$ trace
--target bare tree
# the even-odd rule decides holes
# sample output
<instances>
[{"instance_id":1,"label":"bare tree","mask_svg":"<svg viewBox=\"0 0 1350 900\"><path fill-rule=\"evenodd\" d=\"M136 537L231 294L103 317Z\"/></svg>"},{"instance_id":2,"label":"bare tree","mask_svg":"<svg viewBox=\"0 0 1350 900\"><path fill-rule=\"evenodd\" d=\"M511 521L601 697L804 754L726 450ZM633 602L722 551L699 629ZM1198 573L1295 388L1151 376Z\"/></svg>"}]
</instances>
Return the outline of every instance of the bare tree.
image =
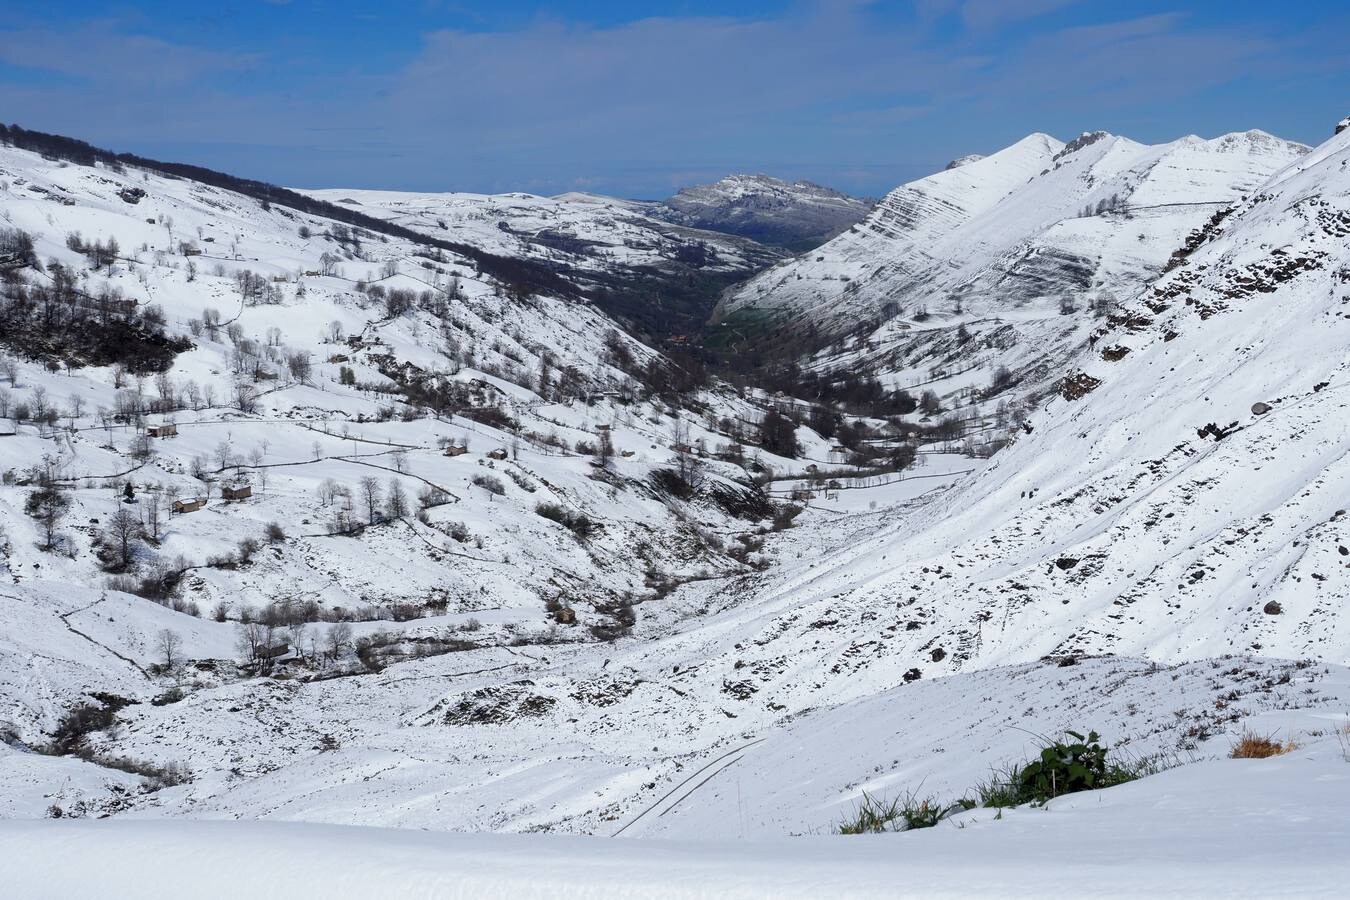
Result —
<instances>
[{"instance_id":1,"label":"bare tree","mask_svg":"<svg viewBox=\"0 0 1350 900\"><path fill-rule=\"evenodd\" d=\"M288 642L296 653L302 655L302 650L308 630L308 625L301 621L297 621L290 624L287 629Z\"/></svg>"},{"instance_id":2,"label":"bare tree","mask_svg":"<svg viewBox=\"0 0 1350 900\"><path fill-rule=\"evenodd\" d=\"M151 539L157 543L160 539L162 525L161 518L162 510L160 494L156 491L147 491L142 506L145 516L145 526Z\"/></svg>"},{"instance_id":3,"label":"bare tree","mask_svg":"<svg viewBox=\"0 0 1350 900\"><path fill-rule=\"evenodd\" d=\"M386 515L391 519L401 519L408 514L408 499L398 478L391 478L385 503Z\"/></svg>"},{"instance_id":4,"label":"bare tree","mask_svg":"<svg viewBox=\"0 0 1350 900\"><path fill-rule=\"evenodd\" d=\"M43 531L44 541L41 549L49 551L55 547L59 525L69 506L69 501L59 485L44 472L39 479L40 485L26 500L25 511L36 520Z\"/></svg>"},{"instance_id":5,"label":"bare tree","mask_svg":"<svg viewBox=\"0 0 1350 900\"><path fill-rule=\"evenodd\" d=\"M600 429L597 445L596 458L597 463L603 468L608 468L611 464L614 453L614 448L610 429Z\"/></svg>"},{"instance_id":6,"label":"bare tree","mask_svg":"<svg viewBox=\"0 0 1350 900\"><path fill-rule=\"evenodd\" d=\"M352 629L350 624L344 622L333 625L327 632L327 652L330 659L335 662L350 644L352 639Z\"/></svg>"},{"instance_id":7,"label":"bare tree","mask_svg":"<svg viewBox=\"0 0 1350 900\"><path fill-rule=\"evenodd\" d=\"M333 478L325 478L318 487L317 491L320 499L324 506L330 505L337 495L338 489L338 484Z\"/></svg>"},{"instance_id":8,"label":"bare tree","mask_svg":"<svg viewBox=\"0 0 1350 900\"><path fill-rule=\"evenodd\" d=\"M71 420L72 427L74 427L75 421L83 415L86 405L85 399L82 394L73 393L69 395L68 406L68 414Z\"/></svg>"},{"instance_id":9,"label":"bare tree","mask_svg":"<svg viewBox=\"0 0 1350 900\"><path fill-rule=\"evenodd\" d=\"M124 505L120 505L109 518L103 532L103 540L110 554L110 568L116 571L125 571L131 567L134 561L134 552L135 544L142 532L142 526L137 516Z\"/></svg>"},{"instance_id":10,"label":"bare tree","mask_svg":"<svg viewBox=\"0 0 1350 900\"><path fill-rule=\"evenodd\" d=\"M156 636L156 647L163 656L165 669L170 671L174 668L178 652L181 646L181 636L176 632L167 628L159 631Z\"/></svg>"},{"instance_id":11,"label":"bare tree","mask_svg":"<svg viewBox=\"0 0 1350 900\"><path fill-rule=\"evenodd\" d=\"M361 495L365 503L368 515L368 522L375 525L378 521L381 492L378 480L370 475L361 479L360 483Z\"/></svg>"},{"instance_id":12,"label":"bare tree","mask_svg":"<svg viewBox=\"0 0 1350 900\"><path fill-rule=\"evenodd\" d=\"M247 663L258 663L260 675L271 671L271 653L275 643L276 625L259 621L250 621L239 624L236 647Z\"/></svg>"}]
</instances>

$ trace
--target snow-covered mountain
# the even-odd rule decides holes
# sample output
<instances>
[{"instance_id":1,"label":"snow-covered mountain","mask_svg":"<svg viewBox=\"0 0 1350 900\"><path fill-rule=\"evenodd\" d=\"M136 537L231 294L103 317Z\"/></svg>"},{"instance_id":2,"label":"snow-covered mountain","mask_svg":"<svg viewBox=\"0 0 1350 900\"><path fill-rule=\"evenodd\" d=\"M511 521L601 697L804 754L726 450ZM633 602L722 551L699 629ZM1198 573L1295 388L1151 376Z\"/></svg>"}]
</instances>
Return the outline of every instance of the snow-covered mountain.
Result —
<instances>
[{"instance_id":1,"label":"snow-covered mountain","mask_svg":"<svg viewBox=\"0 0 1350 900\"><path fill-rule=\"evenodd\" d=\"M866 217L872 203L807 181L790 182L764 175L737 174L712 183L684 188L665 201L647 208L651 215L682 225L743 236L765 244L802 252L819 246Z\"/></svg>"},{"instance_id":2,"label":"snow-covered mountain","mask_svg":"<svg viewBox=\"0 0 1350 900\"><path fill-rule=\"evenodd\" d=\"M1006 367L1017 390L997 392L1004 398L1035 395L1061 374L1065 357L1083 344L1115 304L1158 275L1187 237L1305 152L1308 148L1255 131L1206 140L1192 137L1153 147L1096 131L1066 144L1038 133L988 157L972 158L891 192L864 221L819 249L770 269L731 292L718 310L719 327L734 339L778 342L785 353L813 353L817 368L873 372L891 387L934 391L971 417L971 392L989 392L997 368Z\"/></svg>"},{"instance_id":3,"label":"snow-covered mountain","mask_svg":"<svg viewBox=\"0 0 1350 900\"><path fill-rule=\"evenodd\" d=\"M1213 758L1246 726L1296 739L1309 758L1269 761L1282 786L1315 782L1331 809L1350 791L1335 742L1350 695L1350 414L1350 130L1310 152L1258 133L1149 148L1102 136L1063 145L1042 135L893 193L867 223L818 252L879 286L911 264L966 290L960 314L931 300L930 315L968 326L991 368L1044 354L1055 361L1013 444L986 462L920 441L918 467L892 476L852 476L829 442L802 425L798 460L729 444L771 399L752 389L671 388L668 362L580 298L507 284L513 262L541 264L510 236L488 246L479 224L443 230L481 257L362 228L147 168L72 165L0 147L5 223L5 256L10 319L50 344L9 344L0 375L14 435L0 437L0 519L6 529L0 591L0 815L232 819L717 840L826 832L863 797L924 792L954 799L992 768L1035 754L1039 736L1096 727L1120 752ZM1098 859L1103 826L1180 837L1163 826L1199 822L1200 788L1222 795L1234 820L1272 802L1242 760L1211 760L1151 779L995 819L975 809L958 820L997 846L1026 846L1030 818ZM146 348L143 378L107 363L86 328L48 330L45 317L106 317ZM116 522L131 508L143 525L172 488L207 505L164 520L119 574ZM1065 257L1092 262L1082 297L1113 293L1110 309L1063 325L1057 302L1078 269ZM405 197L351 195L361 209L407 218L415 238L436 215L393 207ZM825 352L883 369L878 337ZM916 255L868 262L862 233ZM41 843L39 827L0 828L0 847ZM43 513L53 481L68 504L50 530ZM506 220L513 233L540 211L532 199ZM963 834L941 828L931 846L947 854ZM142 425L174 421L177 436L151 438ZM367 507L365 475L375 476L380 508ZM225 501L220 489L248 483L252 495ZM746 311L731 300L727 319L750 328ZM1040 337L998 343L994 328ZM817 314L804 291L795 315Z\"/></svg>"}]
</instances>

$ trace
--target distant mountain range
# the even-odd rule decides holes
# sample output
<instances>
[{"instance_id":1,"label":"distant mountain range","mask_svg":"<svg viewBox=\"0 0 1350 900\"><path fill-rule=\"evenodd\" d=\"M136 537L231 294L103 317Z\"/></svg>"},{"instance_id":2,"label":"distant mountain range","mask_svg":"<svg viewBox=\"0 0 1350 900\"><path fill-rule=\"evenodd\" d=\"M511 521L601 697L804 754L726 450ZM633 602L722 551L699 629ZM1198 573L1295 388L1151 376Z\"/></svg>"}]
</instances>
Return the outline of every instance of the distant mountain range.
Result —
<instances>
[{"instance_id":1,"label":"distant mountain range","mask_svg":"<svg viewBox=\"0 0 1350 900\"><path fill-rule=\"evenodd\" d=\"M872 207L873 201L849 196L835 190L805 181L790 182L764 175L736 174L710 184L687 187L665 201L648 208L649 215L677 224L742 236L764 244L801 252L817 247L865 218Z\"/></svg>"}]
</instances>

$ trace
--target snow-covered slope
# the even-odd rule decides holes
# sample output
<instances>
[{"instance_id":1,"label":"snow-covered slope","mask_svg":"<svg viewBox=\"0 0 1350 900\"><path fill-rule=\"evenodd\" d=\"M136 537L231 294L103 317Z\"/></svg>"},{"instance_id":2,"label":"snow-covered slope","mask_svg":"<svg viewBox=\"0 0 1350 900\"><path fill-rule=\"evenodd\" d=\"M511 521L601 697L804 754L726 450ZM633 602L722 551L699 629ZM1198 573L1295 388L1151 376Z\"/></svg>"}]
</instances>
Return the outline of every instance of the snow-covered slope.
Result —
<instances>
[{"instance_id":1,"label":"snow-covered slope","mask_svg":"<svg viewBox=\"0 0 1350 900\"><path fill-rule=\"evenodd\" d=\"M1260 184L1167 275L1105 318L1096 348L1063 365L1061 393L1030 417L1031 430L960 487L908 515L879 517L878 528L829 560L778 580L771 593L778 613L765 623L756 657L775 656L773 635L795 623L823 619L860 642L865 631L887 634L878 657L900 656L927 673L1069 653L1145 653L1172 660L1240 651L1350 661L1350 622L1344 614L1350 590L1350 419L1345 384L1350 336L1347 233L1350 229L1350 137L1343 133Z\"/></svg>"},{"instance_id":2,"label":"snow-covered slope","mask_svg":"<svg viewBox=\"0 0 1350 900\"><path fill-rule=\"evenodd\" d=\"M871 203L810 182L789 182L763 175L732 175L710 184L684 188L662 203L651 207L649 214L678 224L743 236L767 244L802 252L817 247L866 217Z\"/></svg>"},{"instance_id":3,"label":"snow-covered slope","mask_svg":"<svg viewBox=\"0 0 1350 900\"><path fill-rule=\"evenodd\" d=\"M273 823L42 822L0 823L0 855L25 862L1 878L18 897L51 898L104 893L137 900L175 896L270 898L337 895L554 898L857 897L1042 897L1270 896L1335 897L1343 895L1350 868L1344 849L1350 836L1343 810L1350 797L1350 767L1326 736L1290 756L1264 760L1225 760L1197 764L1108 790L1062 797L1043 809L963 813L936 828L899 835L848 837L819 836L737 843L702 838L679 841L611 841L552 835L461 835ZM150 866L141 857L150 846L159 858Z\"/></svg>"},{"instance_id":4,"label":"snow-covered slope","mask_svg":"<svg viewBox=\"0 0 1350 900\"><path fill-rule=\"evenodd\" d=\"M645 205L587 195L565 195L554 199L519 193L496 195L453 193L423 194L339 189L304 192L431 235L447 235L500 256L537 261L550 267L591 295L608 314L637 324L655 335L692 332L700 328L724 287L746 279L781 257L780 252L748 240L725 234L674 225L645 214L650 211Z\"/></svg>"},{"instance_id":5,"label":"snow-covered slope","mask_svg":"<svg viewBox=\"0 0 1350 900\"><path fill-rule=\"evenodd\" d=\"M1193 137L1151 147L1100 132L1084 135L1067 145L1039 133L989 157L975 159L896 189L861 224L817 250L768 271L731 292L719 309L720 327L733 337L771 332L787 350L818 352L811 360L818 368L873 372L890 387L933 390L968 417L981 414L970 393L988 393L997 367L1008 368L1014 389L1001 397L1013 401L1037 394L1059 375L1066 355L1084 343L1102 315L1161 272L1172 253L1193 232L1308 149L1257 131L1206 140Z\"/></svg>"}]
</instances>

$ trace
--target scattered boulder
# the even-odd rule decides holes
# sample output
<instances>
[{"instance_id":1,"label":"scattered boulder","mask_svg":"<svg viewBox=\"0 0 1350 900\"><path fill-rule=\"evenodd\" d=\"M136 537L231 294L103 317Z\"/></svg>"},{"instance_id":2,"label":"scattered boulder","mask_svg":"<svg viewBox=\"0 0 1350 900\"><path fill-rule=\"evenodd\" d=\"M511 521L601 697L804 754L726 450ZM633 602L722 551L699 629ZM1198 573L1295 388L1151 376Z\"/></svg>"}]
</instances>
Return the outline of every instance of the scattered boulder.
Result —
<instances>
[{"instance_id":1,"label":"scattered boulder","mask_svg":"<svg viewBox=\"0 0 1350 900\"><path fill-rule=\"evenodd\" d=\"M1062 380L1058 392L1067 400L1071 401L1079 399L1096 389L1102 381L1084 372L1080 372Z\"/></svg>"},{"instance_id":2,"label":"scattered boulder","mask_svg":"<svg viewBox=\"0 0 1350 900\"><path fill-rule=\"evenodd\" d=\"M1067 571L1073 568L1078 564L1080 560L1076 558L1066 557L1061 557L1055 561L1055 565L1062 571Z\"/></svg>"},{"instance_id":3,"label":"scattered boulder","mask_svg":"<svg viewBox=\"0 0 1350 900\"><path fill-rule=\"evenodd\" d=\"M947 655L945 650L939 646L931 651L931 658L934 663L941 662Z\"/></svg>"},{"instance_id":4,"label":"scattered boulder","mask_svg":"<svg viewBox=\"0 0 1350 900\"><path fill-rule=\"evenodd\" d=\"M1272 406L1270 404L1263 402L1256 402L1251 407L1251 413L1254 415L1264 415L1268 413L1272 410Z\"/></svg>"},{"instance_id":5,"label":"scattered boulder","mask_svg":"<svg viewBox=\"0 0 1350 900\"><path fill-rule=\"evenodd\" d=\"M1231 423L1225 427L1221 427L1212 422L1197 430L1197 434L1200 438L1213 437L1216 441L1221 440L1233 432L1237 427L1237 422Z\"/></svg>"},{"instance_id":6,"label":"scattered boulder","mask_svg":"<svg viewBox=\"0 0 1350 900\"><path fill-rule=\"evenodd\" d=\"M917 668L912 668L904 673L903 677L904 683L910 683L921 679L922 675L921 671Z\"/></svg>"},{"instance_id":7,"label":"scattered boulder","mask_svg":"<svg viewBox=\"0 0 1350 900\"><path fill-rule=\"evenodd\" d=\"M136 204L147 195L143 189L135 187L129 187L119 191L118 196L124 201L130 204Z\"/></svg>"},{"instance_id":8,"label":"scattered boulder","mask_svg":"<svg viewBox=\"0 0 1350 900\"><path fill-rule=\"evenodd\" d=\"M455 702L445 704L443 722L448 725L462 726L500 724L519 719L539 718L548 715L557 703L556 698L530 691L531 682L524 681L512 684L481 688L463 696Z\"/></svg>"},{"instance_id":9,"label":"scattered boulder","mask_svg":"<svg viewBox=\"0 0 1350 900\"><path fill-rule=\"evenodd\" d=\"M1103 350L1101 355L1104 360L1112 362L1121 360L1130 352L1130 348L1123 345L1114 345Z\"/></svg>"},{"instance_id":10,"label":"scattered boulder","mask_svg":"<svg viewBox=\"0 0 1350 900\"><path fill-rule=\"evenodd\" d=\"M1283 612L1281 604L1279 602L1272 600L1267 603L1263 608L1263 612L1268 615L1279 615Z\"/></svg>"}]
</instances>

